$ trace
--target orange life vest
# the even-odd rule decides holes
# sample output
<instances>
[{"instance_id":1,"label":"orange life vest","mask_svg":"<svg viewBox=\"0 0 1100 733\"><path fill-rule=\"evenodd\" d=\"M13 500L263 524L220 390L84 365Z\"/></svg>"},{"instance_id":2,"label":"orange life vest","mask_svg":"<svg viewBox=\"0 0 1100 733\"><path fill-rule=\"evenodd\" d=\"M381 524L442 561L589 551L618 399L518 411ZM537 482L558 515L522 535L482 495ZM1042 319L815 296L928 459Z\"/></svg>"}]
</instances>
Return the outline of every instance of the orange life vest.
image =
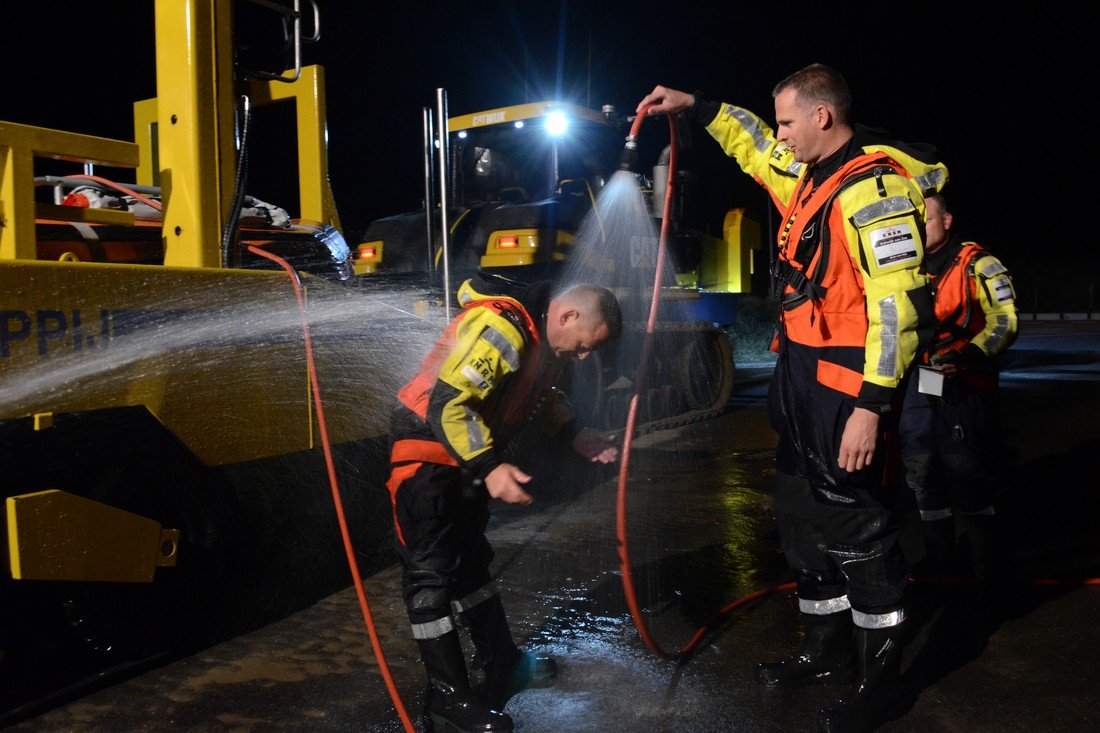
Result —
<instances>
[{"instance_id":1,"label":"orange life vest","mask_svg":"<svg viewBox=\"0 0 1100 733\"><path fill-rule=\"evenodd\" d=\"M537 347L541 340L536 326L530 315L513 300L489 298L482 300L474 300L464 305L464 310L453 318L422 364L421 371L398 392L398 399L421 418L425 418L430 394L435 385L444 361L456 342L456 333L459 325L474 307L485 307L499 314L509 314L512 320L521 326L528 344Z\"/></svg>"},{"instance_id":2,"label":"orange life vest","mask_svg":"<svg viewBox=\"0 0 1100 733\"><path fill-rule=\"evenodd\" d=\"M981 307L977 307L978 292L973 270L976 260L987 253L981 246L973 242L965 242L940 274L930 273L935 301L936 330L934 340L929 350L930 354L944 354L953 350L959 350L985 329L986 323L985 314Z\"/></svg>"},{"instance_id":3,"label":"orange life vest","mask_svg":"<svg viewBox=\"0 0 1100 733\"><path fill-rule=\"evenodd\" d=\"M784 283L781 318L785 334L791 342L810 348L849 347L831 352L829 359L818 362L817 380L823 384L853 396L858 396L863 380L864 352L869 324L866 312L864 287L857 263L852 262L846 241L835 243L829 240L844 229L843 212L832 203L848 185L886 173L912 177L901 165L885 154L861 154L850 161L817 188L805 193L810 178L806 177L784 211L785 225L778 238L779 250L775 273Z\"/></svg>"}]
</instances>

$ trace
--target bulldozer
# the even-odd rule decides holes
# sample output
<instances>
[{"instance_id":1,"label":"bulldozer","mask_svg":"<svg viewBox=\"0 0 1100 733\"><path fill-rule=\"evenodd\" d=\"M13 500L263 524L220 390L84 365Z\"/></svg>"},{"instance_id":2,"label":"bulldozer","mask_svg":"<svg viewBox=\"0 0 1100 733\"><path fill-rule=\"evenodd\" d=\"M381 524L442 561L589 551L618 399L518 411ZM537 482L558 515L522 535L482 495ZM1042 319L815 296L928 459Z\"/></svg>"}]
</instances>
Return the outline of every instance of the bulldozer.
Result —
<instances>
[{"instance_id":1,"label":"bulldozer","mask_svg":"<svg viewBox=\"0 0 1100 733\"><path fill-rule=\"evenodd\" d=\"M324 68L301 64L303 44L319 41L319 10L315 3L238 0L155 0L156 97L134 102L132 141L0 121L0 468L3 472L5 519L0 557L0 721L27 709L28 701L93 674L211 643L290 614L350 584L323 448L330 441L353 543L364 572L392 562L386 476L385 440L392 397L410 375L387 360L435 337L441 322L388 302L386 293L348 289L353 267L329 183ZM247 195L248 135L256 109L291 106L296 126L299 200L295 214ZM290 66L245 69L235 46L243 11L273 13ZM350 312L374 321L371 334L345 328Z\"/></svg>"},{"instance_id":2,"label":"bulldozer","mask_svg":"<svg viewBox=\"0 0 1100 733\"><path fill-rule=\"evenodd\" d=\"M610 104L598 110L562 101L538 101L451 116L436 131L430 107L424 110L425 195L422 209L377 219L368 225L355 254L355 271L363 275L419 272L437 285L455 285L479 270L523 282L560 278L570 267L591 273L606 266L618 271L602 284L612 287L626 307L627 336L579 366L573 385L585 424L613 432L622 428L639 367L640 342L647 322L645 280L624 263L608 265L598 250L606 249L608 212L601 210L603 195L623 166L625 136L633 118L617 114ZM668 242L673 264L662 288L663 309L645 385L640 386L641 421L635 430L649 432L712 417L725 410L733 390L735 365L729 334L736 320L738 299L752 291L753 252L760 249L760 226L742 207L727 210L718 237L689 224L686 212L693 180L690 170L674 171ZM657 220L664 215L672 143L661 149L649 175L634 172L650 216ZM603 242L578 250L585 229L603 229ZM633 259L653 265L649 253Z\"/></svg>"}]
</instances>

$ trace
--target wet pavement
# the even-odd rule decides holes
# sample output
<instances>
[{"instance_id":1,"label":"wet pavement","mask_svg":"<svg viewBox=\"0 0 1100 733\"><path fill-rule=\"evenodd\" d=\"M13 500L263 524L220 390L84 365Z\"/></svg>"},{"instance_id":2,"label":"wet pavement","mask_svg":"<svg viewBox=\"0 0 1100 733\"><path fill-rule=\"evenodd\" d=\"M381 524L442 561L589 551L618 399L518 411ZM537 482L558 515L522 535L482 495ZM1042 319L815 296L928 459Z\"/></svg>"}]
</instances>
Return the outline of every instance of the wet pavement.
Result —
<instances>
[{"instance_id":1,"label":"wet pavement","mask_svg":"<svg viewBox=\"0 0 1100 733\"><path fill-rule=\"evenodd\" d=\"M762 414L768 369L741 369L738 391L724 417L639 438L633 445L627 497L627 544L634 589L648 635L671 657L731 602L760 590L770 591L718 618L691 655L673 662L649 648L626 601L616 533L617 471L570 464L560 455L542 452L530 508L495 506L489 533L503 597L517 641L557 657L559 677L518 694L507 706L523 733L670 731L814 731L816 712L849 690L841 686L767 690L753 683L752 664L788 654L799 646L796 602L780 549L771 507L774 438ZM1005 421L1014 461L1013 479L998 505L1015 574L994 614L981 614L974 586L965 582L914 583L904 661L905 709L881 731L1100 731L1099 587L1080 582L1100 575L1099 515L1094 460L1100 445L1100 335L1087 330L1084 345L1065 349L1043 341L1052 327L1026 324L1005 378ZM354 587L348 588L289 618L124 681L11 727L15 731L402 731L371 647ZM426 730L421 719L423 674L400 600L398 570L391 566L364 579L365 592L388 668L418 731ZM917 535L907 531L905 545L914 561L923 552Z\"/></svg>"}]
</instances>

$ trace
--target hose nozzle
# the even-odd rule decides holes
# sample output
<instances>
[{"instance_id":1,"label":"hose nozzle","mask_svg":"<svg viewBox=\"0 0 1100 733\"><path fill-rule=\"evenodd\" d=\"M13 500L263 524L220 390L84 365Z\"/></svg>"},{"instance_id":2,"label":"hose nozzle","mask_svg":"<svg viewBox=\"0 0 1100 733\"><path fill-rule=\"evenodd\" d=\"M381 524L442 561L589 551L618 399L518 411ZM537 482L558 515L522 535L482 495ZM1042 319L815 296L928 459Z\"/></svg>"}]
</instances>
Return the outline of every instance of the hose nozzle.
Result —
<instances>
[{"instance_id":1,"label":"hose nozzle","mask_svg":"<svg viewBox=\"0 0 1100 733\"><path fill-rule=\"evenodd\" d=\"M631 134L626 137L626 144L620 158L619 169L625 171L636 173L638 172L638 153L637 148L636 135Z\"/></svg>"}]
</instances>

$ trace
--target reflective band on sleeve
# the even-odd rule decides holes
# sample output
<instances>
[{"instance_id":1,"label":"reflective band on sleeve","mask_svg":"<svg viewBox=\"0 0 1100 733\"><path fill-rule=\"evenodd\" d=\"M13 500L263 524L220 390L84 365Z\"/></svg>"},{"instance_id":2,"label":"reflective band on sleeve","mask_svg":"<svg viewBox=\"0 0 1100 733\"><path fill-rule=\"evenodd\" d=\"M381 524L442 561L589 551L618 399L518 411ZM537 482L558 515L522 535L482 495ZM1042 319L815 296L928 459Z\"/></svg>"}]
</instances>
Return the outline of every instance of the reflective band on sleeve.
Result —
<instances>
[{"instance_id":1,"label":"reflective band on sleeve","mask_svg":"<svg viewBox=\"0 0 1100 733\"><path fill-rule=\"evenodd\" d=\"M428 640L440 637L454 629L454 624L451 616L446 616L434 621L417 624L412 624L412 630L414 639L423 640Z\"/></svg>"},{"instance_id":2,"label":"reflective band on sleeve","mask_svg":"<svg viewBox=\"0 0 1100 733\"><path fill-rule=\"evenodd\" d=\"M894 196L878 200L857 210L851 219L858 228L885 216L914 211L915 207L907 196Z\"/></svg>"},{"instance_id":3,"label":"reflective band on sleeve","mask_svg":"<svg viewBox=\"0 0 1100 733\"><path fill-rule=\"evenodd\" d=\"M898 317L897 306L893 295L879 301L881 327L880 338L880 353L877 370L878 376L890 378L894 378L898 376L896 369L898 330Z\"/></svg>"},{"instance_id":4,"label":"reflective band on sleeve","mask_svg":"<svg viewBox=\"0 0 1100 733\"><path fill-rule=\"evenodd\" d=\"M520 364L520 357L518 352L509 340L500 332L494 328L490 327L482 331L481 338L495 348L501 355L507 365L514 371L518 369Z\"/></svg>"},{"instance_id":5,"label":"reflective band on sleeve","mask_svg":"<svg viewBox=\"0 0 1100 733\"><path fill-rule=\"evenodd\" d=\"M482 449L486 446L485 439L478 421L473 410L468 407L464 407L464 421L467 427L467 438L469 446L469 452L473 453Z\"/></svg>"},{"instance_id":6,"label":"reflective band on sleeve","mask_svg":"<svg viewBox=\"0 0 1100 733\"><path fill-rule=\"evenodd\" d=\"M1000 261L992 260L978 273L982 276L988 279L996 275L1007 271L1007 269Z\"/></svg>"},{"instance_id":7,"label":"reflective band on sleeve","mask_svg":"<svg viewBox=\"0 0 1100 733\"><path fill-rule=\"evenodd\" d=\"M933 510L919 510L919 513L922 520L927 521L935 521L953 516L952 511L949 507L945 509Z\"/></svg>"},{"instance_id":8,"label":"reflective band on sleeve","mask_svg":"<svg viewBox=\"0 0 1100 733\"><path fill-rule=\"evenodd\" d=\"M1004 315L998 315L994 326L985 344L991 353L996 354L1000 349L1007 336L1009 327L1008 317Z\"/></svg>"},{"instance_id":9,"label":"reflective band on sleeve","mask_svg":"<svg viewBox=\"0 0 1100 733\"><path fill-rule=\"evenodd\" d=\"M853 622L857 627L867 629L874 629L887 628L899 625L904 621L904 610L899 610L883 614L868 614L852 609Z\"/></svg>"},{"instance_id":10,"label":"reflective band on sleeve","mask_svg":"<svg viewBox=\"0 0 1100 733\"><path fill-rule=\"evenodd\" d=\"M917 176L914 179L924 195L929 196L941 188L945 180L946 172L942 167L938 167L925 174Z\"/></svg>"},{"instance_id":11,"label":"reflective band on sleeve","mask_svg":"<svg viewBox=\"0 0 1100 733\"><path fill-rule=\"evenodd\" d=\"M455 612L460 613L467 611L484 601L492 597L498 593L498 589L494 581L490 581L480 588L460 599L452 601L452 607Z\"/></svg>"},{"instance_id":12,"label":"reflective band on sleeve","mask_svg":"<svg viewBox=\"0 0 1100 733\"><path fill-rule=\"evenodd\" d=\"M757 118L743 109L729 104L726 108L727 115L734 118L740 125L751 137L758 152L765 152L770 144L767 135L761 126Z\"/></svg>"},{"instance_id":13,"label":"reflective band on sleeve","mask_svg":"<svg viewBox=\"0 0 1100 733\"><path fill-rule=\"evenodd\" d=\"M851 607L848 597L846 595L835 598L824 600L812 600L799 598L799 610L803 613L814 615L826 615L843 611L850 609Z\"/></svg>"},{"instance_id":14,"label":"reflective band on sleeve","mask_svg":"<svg viewBox=\"0 0 1100 733\"><path fill-rule=\"evenodd\" d=\"M993 505L989 505L975 512L959 512L962 514L968 516L995 516L995 509Z\"/></svg>"}]
</instances>

